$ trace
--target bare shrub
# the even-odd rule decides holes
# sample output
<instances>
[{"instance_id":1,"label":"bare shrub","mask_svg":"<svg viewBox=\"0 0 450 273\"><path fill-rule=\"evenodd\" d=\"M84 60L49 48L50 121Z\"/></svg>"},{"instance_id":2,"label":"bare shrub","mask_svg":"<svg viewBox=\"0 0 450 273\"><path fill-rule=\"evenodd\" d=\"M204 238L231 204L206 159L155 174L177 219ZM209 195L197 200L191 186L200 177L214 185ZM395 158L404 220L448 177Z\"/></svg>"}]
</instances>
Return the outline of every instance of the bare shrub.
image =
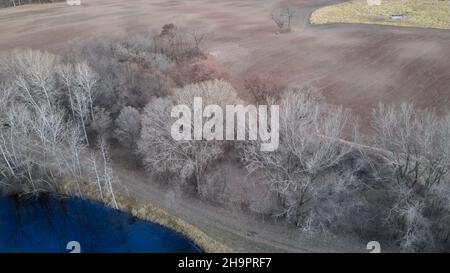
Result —
<instances>
[{"instance_id":1,"label":"bare shrub","mask_svg":"<svg viewBox=\"0 0 450 273\"><path fill-rule=\"evenodd\" d=\"M146 69L154 69L164 71L168 69L174 65L172 61L165 55L160 53L154 52L153 40L151 35L137 35L130 38L123 37L116 41L112 45L112 55L120 62L130 62L138 64L142 66Z\"/></svg>"},{"instance_id":2,"label":"bare shrub","mask_svg":"<svg viewBox=\"0 0 450 273\"><path fill-rule=\"evenodd\" d=\"M203 81L221 77L220 71L214 66L206 61L200 61L204 56L204 46L206 35L198 30L183 29L171 24L163 26L161 33L146 33L132 36L128 35L121 35L111 38L100 38L90 41L73 42L71 49L67 51L65 58L69 64L83 59L99 76L96 86L95 106L104 108L111 112L112 117L116 118L124 106L131 106L141 110L152 98L167 96L175 84L170 77L173 75L179 86L189 83Z\"/></svg>"},{"instance_id":3,"label":"bare shrub","mask_svg":"<svg viewBox=\"0 0 450 273\"><path fill-rule=\"evenodd\" d=\"M141 127L141 117L139 111L134 108L130 106L127 106L122 109L119 115L115 121L115 128L114 132L115 136L123 146L130 148L135 149L139 138Z\"/></svg>"},{"instance_id":4,"label":"bare shrub","mask_svg":"<svg viewBox=\"0 0 450 273\"><path fill-rule=\"evenodd\" d=\"M172 34L176 31L176 27L175 24L171 23L169 23L164 25L163 25L161 29L160 36L165 36L174 35Z\"/></svg>"},{"instance_id":5,"label":"bare shrub","mask_svg":"<svg viewBox=\"0 0 450 273\"><path fill-rule=\"evenodd\" d=\"M284 91L281 92L280 96L282 96L283 92L290 93L295 93L302 94L307 98L317 103L323 102L325 98L324 97L321 93L320 90L313 86L312 85L295 83L290 83L292 84L288 84L285 88Z\"/></svg>"},{"instance_id":6,"label":"bare shrub","mask_svg":"<svg viewBox=\"0 0 450 273\"><path fill-rule=\"evenodd\" d=\"M203 50L203 45L206 40L206 34L197 30L191 30L183 29L173 24L167 24L162 27L162 31L159 35L154 37L154 49L155 53L159 53L163 54L167 56L172 60L177 62L197 57L204 55Z\"/></svg>"},{"instance_id":7,"label":"bare shrub","mask_svg":"<svg viewBox=\"0 0 450 273\"><path fill-rule=\"evenodd\" d=\"M201 60L193 63L189 62L180 63L169 71L169 74L177 86L181 87L189 84L196 83L218 79L228 79L228 74L221 69L217 64L209 60Z\"/></svg>"},{"instance_id":8,"label":"bare shrub","mask_svg":"<svg viewBox=\"0 0 450 273\"><path fill-rule=\"evenodd\" d=\"M117 116L122 108L129 105L138 108L142 108L154 97L166 96L173 84L171 79L165 75L166 71L170 70L174 65L170 58L160 52L156 52L153 39L154 38L150 33L145 35L125 36L120 36L116 38L106 39L97 39L92 42L88 41L75 43L72 50L67 54L69 60L74 60L85 59L94 69L100 77L97 86L97 96L96 105L109 110L114 118Z\"/></svg>"},{"instance_id":9,"label":"bare shrub","mask_svg":"<svg viewBox=\"0 0 450 273\"><path fill-rule=\"evenodd\" d=\"M268 105L271 101L275 100L279 100L282 95L283 91L285 87L281 82L281 81L269 74L262 74L255 77L251 77L246 79L244 83L244 87L251 97L252 101L258 104Z\"/></svg>"},{"instance_id":10,"label":"bare shrub","mask_svg":"<svg viewBox=\"0 0 450 273\"><path fill-rule=\"evenodd\" d=\"M111 52L116 59L120 62L127 62L144 63L147 55L152 53L152 42L151 37L144 35L138 35L140 36L124 37L120 37L111 41Z\"/></svg>"},{"instance_id":11,"label":"bare shrub","mask_svg":"<svg viewBox=\"0 0 450 273\"><path fill-rule=\"evenodd\" d=\"M163 97L170 93L170 91L172 84L171 80L163 74L157 71L145 71L133 64L124 64L119 66L118 74L119 82L117 89L115 88L117 100L115 110L119 111L124 106L129 105L138 108L143 108L153 97ZM116 108L120 107L120 109L116 110Z\"/></svg>"},{"instance_id":12,"label":"bare shrub","mask_svg":"<svg viewBox=\"0 0 450 273\"><path fill-rule=\"evenodd\" d=\"M172 67L174 66L174 65L168 57L162 54L156 53L150 53L152 54L148 54L145 58L144 64L145 68L152 68L161 71L166 71Z\"/></svg>"},{"instance_id":13,"label":"bare shrub","mask_svg":"<svg viewBox=\"0 0 450 273\"><path fill-rule=\"evenodd\" d=\"M93 111L94 113L94 117L93 122L89 125L89 129L97 138L99 137L106 140L110 138L111 136L112 127L113 121L112 123L111 113L107 110L103 108L99 107L94 107Z\"/></svg>"}]
</instances>

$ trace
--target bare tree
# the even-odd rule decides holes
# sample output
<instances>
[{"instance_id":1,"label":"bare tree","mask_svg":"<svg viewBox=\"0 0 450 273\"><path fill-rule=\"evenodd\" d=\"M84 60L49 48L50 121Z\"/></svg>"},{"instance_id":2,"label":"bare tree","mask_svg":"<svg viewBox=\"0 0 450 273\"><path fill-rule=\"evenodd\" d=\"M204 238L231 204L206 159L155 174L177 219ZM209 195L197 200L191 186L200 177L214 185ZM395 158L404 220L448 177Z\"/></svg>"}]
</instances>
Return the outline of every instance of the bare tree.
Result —
<instances>
[{"instance_id":1,"label":"bare tree","mask_svg":"<svg viewBox=\"0 0 450 273\"><path fill-rule=\"evenodd\" d=\"M94 105L94 101L96 96L95 88L94 88L98 80L98 76L96 74L89 66L85 61L81 63L75 65L76 84L80 87L79 91L83 92L85 97L87 97L91 119L95 124L94 108L93 110Z\"/></svg>"},{"instance_id":2,"label":"bare tree","mask_svg":"<svg viewBox=\"0 0 450 273\"><path fill-rule=\"evenodd\" d=\"M58 173L61 165L57 157L60 153L58 145L64 140L67 129L64 118L65 114L58 104L59 93L55 71L59 60L56 56L43 52L27 50L23 51L14 51L1 57L5 65L2 69L3 79L10 92L3 92L3 106L7 109L1 114L5 125L1 133L1 152L10 174L17 181L26 181L33 191L38 191L44 186L48 188L55 185L54 172L45 172L46 168L52 169Z\"/></svg>"},{"instance_id":3,"label":"bare tree","mask_svg":"<svg viewBox=\"0 0 450 273\"><path fill-rule=\"evenodd\" d=\"M114 131L116 137L120 142L120 143L126 147L132 148L136 148L137 142L139 138L141 127L141 117L139 111L132 107L128 106L122 109L118 117L115 122L116 127Z\"/></svg>"},{"instance_id":4,"label":"bare tree","mask_svg":"<svg viewBox=\"0 0 450 273\"><path fill-rule=\"evenodd\" d=\"M204 44L208 37L207 34L196 29L194 29L190 31L190 35L191 35L194 47L194 54L197 55L201 55L203 51L202 48L203 44Z\"/></svg>"},{"instance_id":5,"label":"bare tree","mask_svg":"<svg viewBox=\"0 0 450 273\"><path fill-rule=\"evenodd\" d=\"M70 110L74 118L78 120L83 130L86 142L89 143L87 128L91 122L95 124L94 102L96 97L96 91L95 86L97 82L97 74L84 62L84 63L72 65L59 65L57 70L67 91Z\"/></svg>"},{"instance_id":6,"label":"bare tree","mask_svg":"<svg viewBox=\"0 0 450 273\"><path fill-rule=\"evenodd\" d=\"M268 180L271 187L278 195L283 205L283 210L280 214L299 224L305 213L304 208L305 204L315 199L315 192L318 187L317 182L319 175L338 164L353 148L342 144L339 140L344 137L344 129L348 125L349 113L340 107L333 107L317 100L310 94L295 92L287 92L285 97L280 101L280 144L278 150L270 153L260 151L258 142L248 142L241 148L241 158L250 173L263 171Z\"/></svg>"},{"instance_id":7,"label":"bare tree","mask_svg":"<svg viewBox=\"0 0 450 273\"><path fill-rule=\"evenodd\" d=\"M280 32L290 32L291 30L291 26L292 22L296 15L296 10L290 7L286 7L275 11L272 14L272 19L278 28Z\"/></svg>"},{"instance_id":8,"label":"bare tree","mask_svg":"<svg viewBox=\"0 0 450 273\"><path fill-rule=\"evenodd\" d=\"M387 219L395 233L400 237L400 243L404 249L417 251L429 249L433 246L433 241L445 241L449 231L443 232L443 238L441 231L436 232L435 227L438 222L445 221L448 208L449 201L440 201L449 192L450 180L449 172L450 168L450 114L439 117L433 112L415 109L414 105L404 103L398 107L381 105L374 113L374 142L377 147L383 150L387 166L393 170L392 184L387 191L394 197L394 202L388 215Z\"/></svg>"},{"instance_id":9,"label":"bare tree","mask_svg":"<svg viewBox=\"0 0 450 273\"><path fill-rule=\"evenodd\" d=\"M192 84L180 89L175 90L172 98L158 99L152 101L145 107L142 118L142 126L141 137L139 143L139 150L143 157L145 167L153 173L162 173L167 172L176 175L181 178L181 182L192 181L199 193L201 192L203 176L210 164L216 160L222 155L224 147L223 141L192 140L175 140L171 135L171 126L175 120L171 116L171 111L174 105L182 104L192 108L194 97L202 97L204 104L216 104L220 105L233 104L238 101L235 90L229 83L220 80L216 80L197 84Z\"/></svg>"},{"instance_id":10,"label":"bare tree","mask_svg":"<svg viewBox=\"0 0 450 273\"><path fill-rule=\"evenodd\" d=\"M10 84L2 83L0 83L0 128L7 126L9 125L5 123L5 119L9 108L9 104L11 100L13 88Z\"/></svg>"},{"instance_id":11,"label":"bare tree","mask_svg":"<svg viewBox=\"0 0 450 273\"><path fill-rule=\"evenodd\" d=\"M95 106L93 109L95 121L95 123L93 122L89 125L89 129L98 136L103 138L108 139L111 137L113 124L110 112L104 108L99 107Z\"/></svg>"},{"instance_id":12,"label":"bare tree","mask_svg":"<svg viewBox=\"0 0 450 273\"><path fill-rule=\"evenodd\" d=\"M75 86L73 74L73 69L72 65L67 64L69 65L59 65L57 68L57 72L61 81L63 85L66 89L67 98L72 117L74 118L75 116L75 102L74 100L72 88Z\"/></svg>"},{"instance_id":13,"label":"bare tree","mask_svg":"<svg viewBox=\"0 0 450 273\"><path fill-rule=\"evenodd\" d=\"M91 111L95 111L95 107L91 107L95 97L94 87L95 77L86 65L63 65L58 58L50 54L37 51L26 50L13 52L2 56L2 60L5 65L1 67L0 72L2 81L0 91L0 178L2 186L6 185L22 192L38 193L42 191L53 191L67 183L75 183L78 194L81 194L81 184L87 182L92 177L85 151L86 125L80 126L79 117L82 123L91 119ZM112 172L108 164L102 178L108 182L102 183L111 190ZM101 150L104 160L104 166L107 162L106 151L103 145ZM105 122L100 117L98 127ZM72 115L67 114L68 107ZM63 83L64 90L58 83ZM68 101L69 106L63 104Z\"/></svg>"},{"instance_id":14,"label":"bare tree","mask_svg":"<svg viewBox=\"0 0 450 273\"><path fill-rule=\"evenodd\" d=\"M21 96L23 100L39 111L41 104L53 105L59 96L58 92L56 74L56 67L59 61L58 57L52 54L45 52L29 50L24 50L22 51L14 51L3 54L2 59L3 66L2 69L5 76L17 91L17 95Z\"/></svg>"},{"instance_id":15,"label":"bare tree","mask_svg":"<svg viewBox=\"0 0 450 273\"><path fill-rule=\"evenodd\" d=\"M374 111L374 127L376 134L374 141L376 146L387 151L386 155L390 165L394 168L396 182L409 188L424 187L428 191L434 186L447 179L450 165L450 134L449 115L439 119L433 112L416 110L412 104L403 104L398 107L380 105L377 111Z\"/></svg>"},{"instance_id":16,"label":"bare tree","mask_svg":"<svg viewBox=\"0 0 450 273\"><path fill-rule=\"evenodd\" d=\"M208 35L197 30L190 30L181 28L173 24L164 25L160 34L154 37L154 49L155 53L161 53L169 57L175 61L180 61L196 57L203 54L201 50L204 43Z\"/></svg>"},{"instance_id":17,"label":"bare tree","mask_svg":"<svg viewBox=\"0 0 450 273\"><path fill-rule=\"evenodd\" d=\"M74 108L72 109L81 124L81 127L83 130L85 140L89 145L89 140L87 132L87 128L89 121L89 99L86 93L84 93L82 89L78 88L72 88L73 92L72 97L73 95L74 105L73 103Z\"/></svg>"},{"instance_id":18,"label":"bare tree","mask_svg":"<svg viewBox=\"0 0 450 273\"><path fill-rule=\"evenodd\" d=\"M100 138L98 144L99 149L103 164L103 175L104 183L109 192L111 196L112 202L115 208L118 209L118 206L114 192L113 186L114 178L114 174L113 169L110 165L110 161L108 149L106 140L104 138Z\"/></svg>"},{"instance_id":19,"label":"bare tree","mask_svg":"<svg viewBox=\"0 0 450 273\"><path fill-rule=\"evenodd\" d=\"M9 168L10 175L16 182L20 183L25 182L23 190L26 192L26 187L31 186L29 190L35 193L47 189L54 189L59 183L59 178L64 177L68 177L74 174L69 167L68 160L74 155L66 150L70 128L65 122L64 112L44 104L41 108L41 111L33 111L26 107L19 105L13 105L9 110L7 120L9 125L7 129L1 130L0 135L1 140L0 149ZM79 146L76 150L80 150Z\"/></svg>"}]
</instances>

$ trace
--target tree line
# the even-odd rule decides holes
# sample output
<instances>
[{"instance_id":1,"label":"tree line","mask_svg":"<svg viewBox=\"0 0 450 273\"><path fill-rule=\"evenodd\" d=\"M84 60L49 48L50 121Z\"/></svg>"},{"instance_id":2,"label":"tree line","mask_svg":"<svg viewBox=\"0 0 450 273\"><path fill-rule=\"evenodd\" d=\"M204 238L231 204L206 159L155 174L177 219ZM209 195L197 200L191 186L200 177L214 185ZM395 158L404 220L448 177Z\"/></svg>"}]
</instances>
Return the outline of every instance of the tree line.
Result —
<instances>
[{"instance_id":1,"label":"tree line","mask_svg":"<svg viewBox=\"0 0 450 273\"><path fill-rule=\"evenodd\" d=\"M380 105L373 110L370 135L358 134L357 119L349 109L328 104L314 87L300 84L281 85L275 78L265 75L249 78L243 86L251 103L280 105L280 146L275 152L261 152L259 141L174 141L170 133L173 118L170 109L177 104L191 105L194 97L201 96L206 104L245 104L239 93L228 81L228 75L209 60L204 50L206 34L169 24L151 34L74 42L59 56L46 52L31 50L16 50L2 54L0 73L0 189L4 192L36 193L55 190L68 183L73 185L74 193L85 183L95 186L101 195L112 194L118 182L114 175L112 151L123 148L136 163L154 177L180 190L189 191L203 199L231 203L231 198L220 199L233 187L244 193L250 179L241 181L241 185L231 185L222 167L232 165L246 172L247 176L260 178L256 189L261 193L251 200L239 199L240 205L250 207L256 203L265 203L269 210L257 212L290 223L303 232L330 232L355 234L365 239L377 238L384 243L390 243L407 251L425 251L448 250L450 230L449 170L450 162L450 113L437 113L427 109L419 110L411 104L393 105Z\"/></svg>"}]
</instances>

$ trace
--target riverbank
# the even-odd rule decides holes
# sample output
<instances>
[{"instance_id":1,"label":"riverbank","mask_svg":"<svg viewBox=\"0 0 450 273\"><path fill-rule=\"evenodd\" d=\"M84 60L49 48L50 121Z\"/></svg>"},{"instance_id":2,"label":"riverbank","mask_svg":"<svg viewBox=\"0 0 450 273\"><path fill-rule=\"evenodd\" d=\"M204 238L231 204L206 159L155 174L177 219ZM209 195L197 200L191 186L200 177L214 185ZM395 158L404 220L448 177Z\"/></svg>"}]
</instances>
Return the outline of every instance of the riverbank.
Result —
<instances>
[{"instance_id":1,"label":"riverbank","mask_svg":"<svg viewBox=\"0 0 450 273\"><path fill-rule=\"evenodd\" d=\"M143 220L149 221L164 226L181 234L191 240L204 251L210 253L224 253L235 252L231 248L220 242L210 237L204 232L198 228L177 217L170 214L164 210L157 206L148 202L143 202L130 196L126 196L118 193L115 197L115 201L117 204L119 210L129 213ZM112 194L104 194L104 198L101 198L96 187L86 184L81 189L82 196L92 201L104 203L111 206L114 202ZM73 195L75 185L67 183L57 191L61 194L69 196Z\"/></svg>"},{"instance_id":2,"label":"riverbank","mask_svg":"<svg viewBox=\"0 0 450 273\"><path fill-rule=\"evenodd\" d=\"M343 235L323 234L308 234L302 233L294 226L281 219L252 214L237 205L223 205L206 201L188 193L178 192L165 183L157 182L140 169L126 164L118 159L114 166L116 177L120 181L122 188L118 190L145 203L157 204L160 208L172 215L198 228L215 240L223 242L235 251L241 253L302 252L306 253L327 252L366 252L366 242L356 238ZM245 177L237 176L235 183L241 183Z\"/></svg>"},{"instance_id":3,"label":"riverbank","mask_svg":"<svg viewBox=\"0 0 450 273\"><path fill-rule=\"evenodd\" d=\"M12 195L6 196L0 196L0 253L136 253L194 253L203 252L198 245L178 232L156 223L141 219L129 213L106 206L101 202L95 202L88 199L76 196L63 196L58 194L44 193L39 195L27 196Z\"/></svg>"}]
</instances>

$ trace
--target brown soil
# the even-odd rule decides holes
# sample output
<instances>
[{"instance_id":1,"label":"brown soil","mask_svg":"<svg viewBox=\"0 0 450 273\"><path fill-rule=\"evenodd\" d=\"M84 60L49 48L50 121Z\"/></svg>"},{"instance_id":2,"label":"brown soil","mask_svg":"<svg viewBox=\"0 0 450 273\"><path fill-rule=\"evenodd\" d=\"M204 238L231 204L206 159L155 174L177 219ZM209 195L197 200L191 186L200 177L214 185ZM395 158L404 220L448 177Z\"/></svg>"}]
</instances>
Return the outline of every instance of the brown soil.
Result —
<instances>
[{"instance_id":1,"label":"brown soil","mask_svg":"<svg viewBox=\"0 0 450 273\"><path fill-rule=\"evenodd\" d=\"M85 0L82 7L70 7L63 3L47 5L31 5L0 10L0 49L9 49L17 47L28 47L53 50L58 50L70 39L85 38L122 33L132 33L158 28L165 23L172 22L182 25L200 27L211 33L209 47L212 54L230 69L234 81L238 86L247 76L262 73L273 73L288 82L306 82L320 88L330 102L347 106L366 117L370 114L371 108L380 102L397 103L405 101L414 102L420 107L432 107L440 110L447 109L450 102L450 32L445 30L403 28L363 25L337 25L309 26L308 15L318 7L343 1L323 0L277 1L269 0L196 0L192 1L142 0L130 1L108 0ZM273 9L290 1L299 10L293 33L277 35L275 26L269 17Z\"/></svg>"}]
</instances>

